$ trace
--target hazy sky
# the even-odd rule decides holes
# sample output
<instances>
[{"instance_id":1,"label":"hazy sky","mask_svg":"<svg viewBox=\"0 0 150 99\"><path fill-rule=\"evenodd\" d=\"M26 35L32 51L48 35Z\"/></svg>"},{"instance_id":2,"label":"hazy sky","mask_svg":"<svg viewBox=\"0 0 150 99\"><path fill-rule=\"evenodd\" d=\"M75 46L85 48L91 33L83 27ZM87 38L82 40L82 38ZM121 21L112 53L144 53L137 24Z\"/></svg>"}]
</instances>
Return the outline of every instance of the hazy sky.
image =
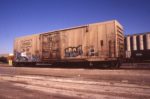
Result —
<instances>
[{"instance_id":1,"label":"hazy sky","mask_svg":"<svg viewBox=\"0 0 150 99\"><path fill-rule=\"evenodd\" d=\"M125 34L139 33L144 32L150 32L150 0L0 0L0 53L13 52L13 42L16 37L38 33L43 32L71 27L97 22L105 21L115 19L119 21L124 27L125 31Z\"/></svg>"}]
</instances>

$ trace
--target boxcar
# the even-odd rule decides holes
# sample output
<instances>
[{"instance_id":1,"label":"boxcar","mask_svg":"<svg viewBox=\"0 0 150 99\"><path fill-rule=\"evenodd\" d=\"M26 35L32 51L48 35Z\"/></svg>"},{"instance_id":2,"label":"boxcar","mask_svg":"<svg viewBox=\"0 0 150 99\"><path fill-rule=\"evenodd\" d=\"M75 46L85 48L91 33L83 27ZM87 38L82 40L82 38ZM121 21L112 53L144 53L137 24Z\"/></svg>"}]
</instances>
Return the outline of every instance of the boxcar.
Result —
<instances>
[{"instance_id":1,"label":"boxcar","mask_svg":"<svg viewBox=\"0 0 150 99\"><path fill-rule=\"evenodd\" d=\"M124 35L123 28L121 24L115 20L111 20L113 21L109 21L91 24L65 29L47 32L45 33L38 34L16 38L14 44L14 57L15 55L14 61L14 65L19 64L43 63L52 63L52 64L56 63L77 62L81 62L88 63L92 66L102 64L102 63L113 66L119 66L123 57L124 53Z\"/></svg>"},{"instance_id":2,"label":"boxcar","mask_svg":"<svg viewBox=\"0 0 150 99\"><path fill-rule=\"evenodd\" d=\"M145 32L147 33L139 33L130 35L126 35L125 38L125 43L126 59L136 61L138 62L146 60L150 60L150 32Z\"/></svg>"}]
</instances>

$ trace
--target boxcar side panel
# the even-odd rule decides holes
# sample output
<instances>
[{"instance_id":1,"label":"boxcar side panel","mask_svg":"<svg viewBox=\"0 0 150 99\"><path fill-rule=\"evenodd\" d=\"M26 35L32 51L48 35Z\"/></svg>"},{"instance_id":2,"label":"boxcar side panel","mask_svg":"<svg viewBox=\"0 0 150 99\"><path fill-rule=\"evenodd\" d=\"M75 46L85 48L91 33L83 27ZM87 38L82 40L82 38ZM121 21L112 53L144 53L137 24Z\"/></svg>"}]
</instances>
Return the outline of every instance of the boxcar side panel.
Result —
<instances>
[{"instance_id":1,"label":"boxcar side panel","mask_svg":"<svg viewBox=\"0 0 150 99\"><path fill-rule=\"evenodd\" d=\"M98 30L98 24L92 24L90 25L89 26L89 30L88 34L89 32L88 38L89 36L88 42L89 40L88 45L88 49L89 53L88 51L88 57L89 59L94 58L96 58L99 54L98 48L99 50L98 46L99 48L98 43L98 37L99 39L98 33L99 35Z\"/></svg>"},{"instance_id":2,"label":"boxcar side panel","mask_svg":"<svg viewBox=\"0 0 150 99\"><path fill-rule=\"evenodd\" d=\"M103 61L107 61L116 60L118 56L119 57L120 57L122 50L122 46L124 42L123 33L123 29L121 25L117 22L115 20L111 21L99 23L96 23L78 27L67 29L50 32L45 33L37 35L33 35L19 38L16 39L14 47L15 59L16 62L51 62L66 61L70 61L74 60L79 61L97 61L95 62Z\"/></svg>"},{"instance_id":3,"label":"boxcar side panel","mask_svg":"<svg viewBox=\"0 0 150 99\"><path fill-rule=\"evenodd\" d=\"M107 58L114 58L114 48L115 44L114 46L115 36L115 26L114 21L112 21L110 22L102 23L89 25L90 27L90 33L89 38L90 36L89 42L90 40L89 47L90 47L92 48L93 46L94 52L93 56L92 54L90 58L91 58L95 59L94 58L99 61L103 61Z\"/></svg>"},{"instance_id":4,"label":"boxcar side panel","mask_svg":"<svg viewBox=\"0 0 150 99\"><path fill-rule=\"evenodd\" d=\"M84 53L86 42L86 27L79 27L81 28L72 29L68 30L60 31L61 39L61 49L60 47L61 51L61 59L77 59L86 58L84 57L85 53Z\"/></svg>"},{"instance_id":5,"label":"boxcar side panel","mask_svg":"<svg viewBox=\"0 0 150 99\"><path fill-rule=\"evenodd\" d=\"M35 62L40 61L40 52L39 39L39 35L32 35L30 36L22 37L15 39L14 46L14 57L15 55L14 61L17 62Z\"/></svg>"},{"instance_id":6,"label":"boxcar side panel","mask_svg":"<svg viewBox=\"0 0 150 99\"><path fill-rule=\"evenodd\" d=\"M61 45L61 59L68 59L66 60L73 59L84 59L90 61L103 61L107 58L113 59L117 57L115 54L116 54L116 50L115 49L116 45L115 44L117 32L115 30L115 23L114 21L110 21L110 22L103 23L89 24L88 26L80 28L72 29L64 31L60 31Z\"/></svg>"}]
</instances>

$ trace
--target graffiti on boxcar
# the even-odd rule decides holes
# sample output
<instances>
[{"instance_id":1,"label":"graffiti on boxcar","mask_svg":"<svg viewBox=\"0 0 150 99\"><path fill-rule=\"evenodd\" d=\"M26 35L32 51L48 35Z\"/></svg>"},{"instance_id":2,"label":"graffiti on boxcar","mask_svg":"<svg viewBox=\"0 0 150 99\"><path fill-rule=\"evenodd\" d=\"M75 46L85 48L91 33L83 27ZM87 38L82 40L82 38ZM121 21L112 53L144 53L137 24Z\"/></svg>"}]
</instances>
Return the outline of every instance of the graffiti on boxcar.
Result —
<instances>
[{"instance_id":1,"label":"graffiti on boxcar","mask_svg":"<svg viewBox=\"0 0 150 99\"><path fill-rule=\"evenodd\" d=\"M89 46L85 46L85 50L83 51L85 51L85 55L88 56L98 56L99 54L99 52L97 50L96 52L93 45Z\"/></svg>"},{"instance_id":2,"label":"graffiti on boxcar","mask_svg":"<svg viewBox=\"0 0 150 99\"><path fill-rule=\"evenodd\" d=\"M32 46L33 40L31 39L27 39L25 40L21 40L20 43L20 50L15 50L14 53L15 57L15 61L20 62L34 62L39 60L39 53L37 50L34 55L32 52Z\"/></svg>"},{"instance_id":3,"label":"graffiti on boxcar","mask_svg":"<svg viewBox=\"0 0 150 99\"><path fill-rule=\"evenodd\" d=\"M79 56L83 54L82 45L80 45L76 47L69 47L65 48L64 53L65 51L65 57L75 57Z\"/></svg>"},{"instance_id":4,"label":"graffiti on boxcar","mask_svg":"<svg viewBox=\"0 0 150 99\"><path fill-rule=\"evenodd\" d=\"M28 47L28 49L32 47L32 39L27 39L29 40L22 40L20 46L21 44L21 49L27 49Z\"/></svg>"},{"instance_id":5,"label":"graffiti on boxcar","mask_svg":"<svg viewBox=\"0 0 150 99\"><path fill-rule=\"evenodd\" d=\"M31 52L29 52L29 49L25 50L24 48L22 51L16 51L15 49L14 54L15 55L14 60L17 62L35 62L39 61L40 57L39 59L40 55L39 57L39 53L40 52L36 51L35 55L31 54Z\"/></svg>"},{"instance_id":6,"label":"graffiti on boxcar","mask_svg":"<svg viewBox=\"0 0 150 99\"><path fill-rule=\"evenodd\" d=\"M95 54L94 46L91 46L89 49L88 57L89 56L94 56Z\"/></svg>"}]
</instances>

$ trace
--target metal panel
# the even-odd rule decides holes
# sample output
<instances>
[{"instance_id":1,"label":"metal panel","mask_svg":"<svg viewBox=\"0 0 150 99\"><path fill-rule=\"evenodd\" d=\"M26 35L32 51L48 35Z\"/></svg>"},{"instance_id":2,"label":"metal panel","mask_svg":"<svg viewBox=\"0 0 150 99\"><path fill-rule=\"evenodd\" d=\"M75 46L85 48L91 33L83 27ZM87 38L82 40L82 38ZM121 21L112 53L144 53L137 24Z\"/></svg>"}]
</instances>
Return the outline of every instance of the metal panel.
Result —
<instances>
[{"instance_id":1,"label":"metal panel","mask_svg":"<svg viewBox=\"0 0 150 99\"><path fill-rule=\"evenodd\" d=\"M130 40L130 36L127 36L127 51L131 51Z\"/></svg>"},{"instance_id":2,"label":"metal panel","mask_svg":"<svg viewBox=\"0 0 150 99\"><path fill-rule=\"evenodd\" d=\"M125 38L125 42L124 46L126 47L125 52L125 56L126 58L130 58L131 56L131 36L126 36Z\"/></svg>"},{"instance_id":3,"label":"metal panel","mask_svg":"<svg viewBox=\"0 0 150 99\"><path fill-rule=\"evenodd\" d=\"M124 53L124 33L123 28L119 22L115 21L115 30L116 36L115 47L116 45L115 52L115 56L118 57L123 57Z\"/></svg>"},{"instance_id":4,"label":"metal panel","mask_svg":"<svg viewBox=\"0 0 150 99\"><path fill-rule=\"evenodd\" d=\"M140 50L144 50L144 46L143 39L143 35L139 35L139 42Z\"/></svg>"},{"instance_id":5,"label":"metal panel","mask_svg":"<svg viewBox=\"0 0 150 99\"><path fill-rule=\"evenodd\" d=\"M85 45L86 39L85 40L86 36L86 27L82 27L84 28L80 28L72 29L64 31L60 31L61 45L60 43L61 47L61 58L64 59L78 59L83 58L83 57L86 53L87 52L83 51L85 49L86 43Z\"/></svg>"},{"instance_id":6,"label":"metal panel","mask_svg":"<svg viewBox=\"0 0 150 99\"><path fill-rule=\"evenodd\" d=\"M133 35L133 50L137 50L137 46L136 35Z\"/></svg>"},{"instance_id":7,"label":"metal panel","mask_svg":"<svg viewBox=\"0 0 150 99\"><path fill-rule=\"evenodd\" d=\"M22 37L15 39L14 48L14 54L15 58L14 60L18 62L29 62L40 61L40 54L39 39L39 35L33 35L29 36Z\"/></svg>"},{"instance_id":8,"label":"metal panel","mask_svg":"<svg viewBox=\"0 0 150 99\"><path fill-rule=\"evenodd\" d=\"M43 60L58 59L60 59L60 33L58 32L53 32L55 33L51 33L41 34L41 45L40 45L42 49L42 56L41 56Z\"/></svg>"},{"instance_id":9,"label":"metal panel","mask_svg":"<svg viewBox=\"0 0 150 99\"><path fill-rule=\"evenodd\" d=\"M114 54L116 54L115 50L116 52L115 45L116 38L116 34L117 30L116 32L114 26L116 27L118 26L113 22L113 23L106 24L107 29L107 33L106 37L107 41L107 47L106 45L108 53L108 57L116 57L116 55ZM117 26L115 26L115 25L116 25Z\"/></svg>"},{"instance_id":10,"label":"metal panel","mask_svg":"<svg viewBox=\"0 0 150 99\"><path fill-rule=\"evenodd\" d=\"M147 47L146 46L147 50L150 50L150 33L149 33L147 34L146 35L146 45Z\"/></svg>"}]
</instances>

